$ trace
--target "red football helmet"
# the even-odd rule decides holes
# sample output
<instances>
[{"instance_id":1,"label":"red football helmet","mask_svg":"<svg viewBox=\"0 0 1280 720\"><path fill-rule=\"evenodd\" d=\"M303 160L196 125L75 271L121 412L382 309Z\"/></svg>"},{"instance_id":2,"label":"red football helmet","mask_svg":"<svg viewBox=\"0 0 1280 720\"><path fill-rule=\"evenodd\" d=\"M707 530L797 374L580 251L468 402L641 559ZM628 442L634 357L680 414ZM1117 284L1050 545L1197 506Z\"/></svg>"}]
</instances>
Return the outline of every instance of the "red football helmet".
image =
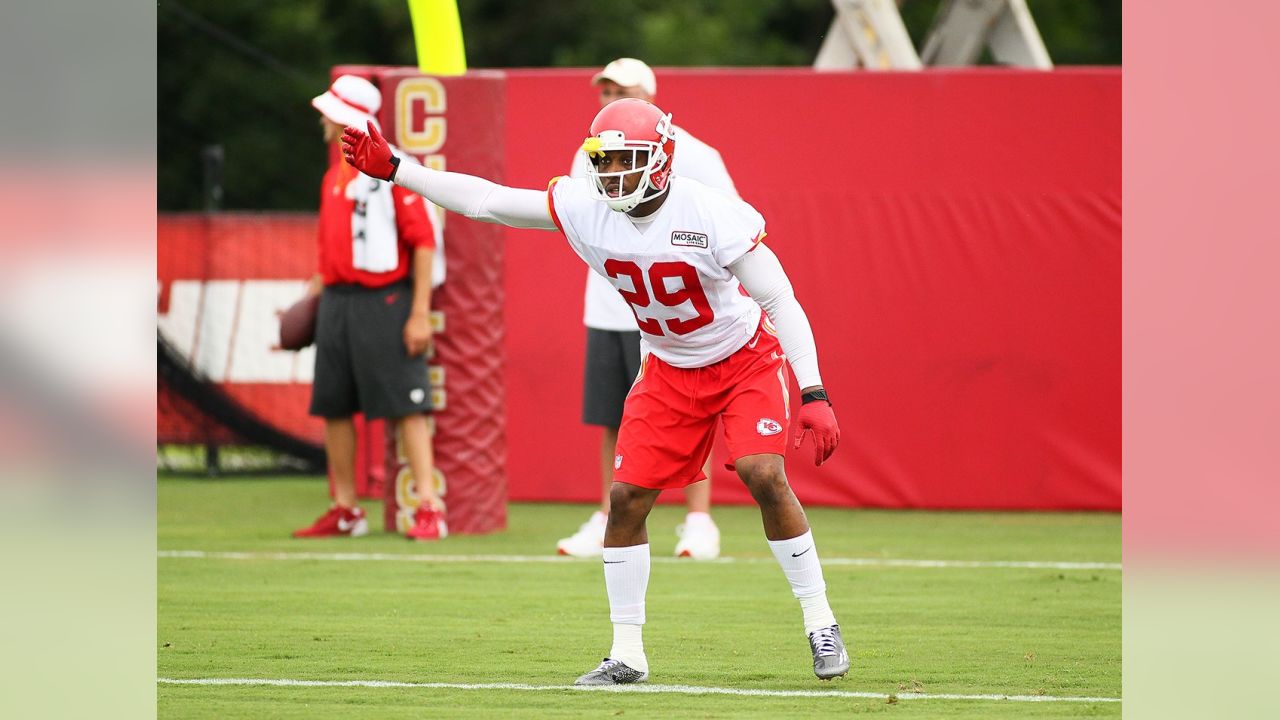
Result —
<instances>
[{"instance_id":1,"label":"red football helmet","mask_svg":"<svg viewBox=\"0 0 1280 720\"><path fill-rule=\"evenodd\" d=\"M607 203L612 210L627 212L643 201L661 194L668 189L675 146L674 131L669 113L665 114L655 105L637 98L623 98L610 103L600 110L590 126L590 136L583 142L582 150L588 154L587 177L591 180L598 199ZM601 173L596 171L595 159L604 157L604 152L628 150L632 153L632 169L623 172ZM603 179L617 177L620 184L623 176L643 172L635 191L623 195L621 183L614 196L607 192ZM647 153L647 161L640 165L640 152Z\"/></svg>"}]
</instances>

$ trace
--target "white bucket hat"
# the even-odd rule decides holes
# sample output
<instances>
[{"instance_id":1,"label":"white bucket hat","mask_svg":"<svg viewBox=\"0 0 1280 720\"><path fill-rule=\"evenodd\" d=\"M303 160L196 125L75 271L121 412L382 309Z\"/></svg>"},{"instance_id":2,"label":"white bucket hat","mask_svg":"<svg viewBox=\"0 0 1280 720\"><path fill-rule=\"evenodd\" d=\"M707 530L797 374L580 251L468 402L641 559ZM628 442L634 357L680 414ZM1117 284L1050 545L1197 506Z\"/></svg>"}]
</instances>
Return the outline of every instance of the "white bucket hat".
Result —
<instances>
[{"instance_id":1,"label":"white bucket hat","mask_svg":"<svg viewBox=\"0 0 1280 720\"><path fill-rule=\"evenodd\" d=\"M619 58L606 65L603 70L595 74L592 79L592 85L597 84L604 79L610 80L623 87L640 87L651 97L656 95L656 78L654 73L648 65L642 61L634 58Z\"/></svg>"},{"instance_id":2,"label":"white bucket hat","mask_svg":"<svg viewBox=\"0 0 1280 720\"><path fill-rule=\"evenodd\" d=\"M382 103L381 93L372 83L365 79L354 75L342 75L335 79L326 92L314 98L311 103L320 113L330 120L344 126L354 126L363 130L371 119L377 126L376 115Z\"/></svg>"}]
</instances>

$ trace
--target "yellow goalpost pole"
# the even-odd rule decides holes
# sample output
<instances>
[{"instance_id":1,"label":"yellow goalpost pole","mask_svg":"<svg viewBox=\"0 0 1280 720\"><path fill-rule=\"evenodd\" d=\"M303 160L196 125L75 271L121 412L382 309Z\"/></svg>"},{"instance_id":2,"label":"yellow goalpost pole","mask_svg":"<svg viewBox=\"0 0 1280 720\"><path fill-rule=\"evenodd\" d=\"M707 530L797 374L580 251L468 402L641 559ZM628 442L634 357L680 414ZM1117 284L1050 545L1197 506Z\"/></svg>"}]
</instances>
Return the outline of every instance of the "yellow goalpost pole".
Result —
<instances>
[{"instance_id":1,"label":"yellow goalpost pole","mask_svg":"<svg viewBox=\"0 0 1280 720\"><path fill-rule=\"evenodd\" d=\"M466 72L465 50L456 0L408 0L415 41L419 70L425 74L438 75L460 75Z\"/></svg>"}]
</instances>

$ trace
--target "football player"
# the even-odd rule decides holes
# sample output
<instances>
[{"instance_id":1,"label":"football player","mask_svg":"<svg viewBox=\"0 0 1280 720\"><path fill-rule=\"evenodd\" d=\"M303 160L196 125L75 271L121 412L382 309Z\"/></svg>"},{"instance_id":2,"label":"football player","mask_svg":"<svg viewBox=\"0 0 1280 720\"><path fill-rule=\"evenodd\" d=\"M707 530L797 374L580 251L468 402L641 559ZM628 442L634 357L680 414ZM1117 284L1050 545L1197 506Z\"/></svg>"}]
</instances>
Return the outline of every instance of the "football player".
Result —
<instances>
[{"instance_id":1,"label":"football player","mask_svg":"<svg viewBox=\"0 0 1280 720\"><path fill-rule=\"evenodd\" d=\"M645 681L649 670L641 639L650 562L646 520L660 491L696 482L711 447L717 418L722 420L730 462L760 507L766 538L800 605L818 679L846 675L850 660L828 600L818 552L805 515L786 478L783 459L790 417L788 364L803 393L793 447L812 437L814 463L821 465L838 446L840 430L821 380L811 326L776 255L765 244L765 219L746 202L670 172L676 144L670 116L645 100L629 98L611 102L596 115L582 149L591 162L585 178L555 178L546 191L510 188L473 176L433 170L395 158L376 126L345 128L342 147L346 160L366 175L387 179L465 217L514 227L559 230L590 268L607 279L631 306L642 334L645 361L625 403L617 445L603 559L613 632L612 648L602 664L576 680L579 685L610 685Z\"/></svg>"},{"instance_id":2,"label":"football player","mask_svg":"<svg viewBox=\"0 0 1280 720\"><path fill-rule=\"evenodd\" d=\"M586 330L583 387L582 422L601 428L599 445L601 506L572 535L557 540L557 553L579 557L598 557L602 556L617 439L626 397L642 362L641 337L632 309L608 280L587 268L583 320ZM675 556L703 560L717 559L720 553L720 532L711 515L711 457L703 466L703 480L684 487L686 516L676 529L679 539L674 549ZM672 172L736 196L737 192L720 153L684 128L671 125L681 152L673 158ZM658 81L652 69L640 59L624 57L614 60L593 76L592 83L597 89L600 108L623 97L635 97L653 103ZM575 148L569 176L585 178L590 162L586 154Z\"/></svg>"}]
</instances>

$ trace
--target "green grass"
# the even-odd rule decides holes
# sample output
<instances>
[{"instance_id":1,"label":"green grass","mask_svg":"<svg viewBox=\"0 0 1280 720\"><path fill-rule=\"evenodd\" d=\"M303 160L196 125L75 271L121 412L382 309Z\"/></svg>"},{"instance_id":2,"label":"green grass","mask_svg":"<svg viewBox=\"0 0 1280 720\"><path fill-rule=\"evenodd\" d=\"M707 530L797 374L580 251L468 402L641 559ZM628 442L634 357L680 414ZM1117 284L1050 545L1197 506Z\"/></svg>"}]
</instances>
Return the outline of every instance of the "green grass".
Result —
<instances>
[{"instance_id":1,"label":"green grass","mask_svg":"<svg viewBox=\"0 0 1280 720\"><path fill-rule=\"evenodd\" d=\"M748 689L1120 697L1120 573L1114 570L827 566L828 594L851 648L854 668L844 680L825 685L813 678L798 607L763 540L755 508L716 508L724 555L747 561L722 564L654 562L649 589L646 639L653 683ZM599 562L411 562L160 558L158 675L170 678L268 678L564 685L599 661L611 641L607 604ZM1006 701L833 698L410 688L159 685L159 712L166 717L572 717L614 715L649 717L809 717L819 713L884 713L886 717L1119 717L1120 703L1015 703ZM511 505L508 531L491 536L451 538L430 546L379 533L362 539L294 540L287 535L324 509L324 482L314 479L160 480L158 546L163 550L337 552L471 555L551 555L555 539L572 531L590 512L584 505ZM950 513L812 509L808 511L823 557L986 560L1120 561L1120 520L1110 514ZM654 557L670 555L682 509L660 505L649 522ZM368 503L374 527L382 527L377 504Z\"/></svg>"}]
</instances>

